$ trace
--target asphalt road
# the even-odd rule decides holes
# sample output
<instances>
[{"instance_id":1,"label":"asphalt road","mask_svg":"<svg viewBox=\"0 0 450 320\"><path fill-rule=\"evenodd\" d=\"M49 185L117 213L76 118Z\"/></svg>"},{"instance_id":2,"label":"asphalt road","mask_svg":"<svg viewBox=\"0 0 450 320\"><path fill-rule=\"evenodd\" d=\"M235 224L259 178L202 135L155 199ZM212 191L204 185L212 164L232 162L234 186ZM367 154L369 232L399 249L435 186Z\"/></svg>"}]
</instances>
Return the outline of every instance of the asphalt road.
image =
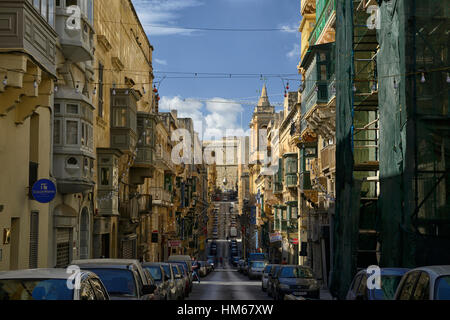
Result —
<instances>
[{"instance_id":1,"label":"asphalt road","mask_svg":"<svg viewBox=\"0 0 450 320\"><path fill-rule=\"evenodd\" d=\"M271 300L266 293L261 290L261 280L250 280L245 276L240 273L234 268L228 265L226 261L224 267L217 268L207 276L203 278L200 278L201 283L194 282L194 286L192 292L186 300Z\"/></svg>"},{"instance_id":2,"label":"asphalt road","mask_svg":"<svg viewBox=\"0 0 450 320\"><path fill-rule=\"evenodd\" d=\"M187 300L271 300L266 293L261 290L261 280L249 280L248 277L238 272L236 268L229 264L229 256L230 252L229 243L226 239L229 233L230 214L228 212L230 203L220 203L219 210L219 219L218 231L219 239L216 240L217 246L217 259L218 263L215 270L205 277L200 278L200 283L194 281L193 289ZM222 258L223 265L220 264L220 258Z\"/></svg>"}]
</instances>

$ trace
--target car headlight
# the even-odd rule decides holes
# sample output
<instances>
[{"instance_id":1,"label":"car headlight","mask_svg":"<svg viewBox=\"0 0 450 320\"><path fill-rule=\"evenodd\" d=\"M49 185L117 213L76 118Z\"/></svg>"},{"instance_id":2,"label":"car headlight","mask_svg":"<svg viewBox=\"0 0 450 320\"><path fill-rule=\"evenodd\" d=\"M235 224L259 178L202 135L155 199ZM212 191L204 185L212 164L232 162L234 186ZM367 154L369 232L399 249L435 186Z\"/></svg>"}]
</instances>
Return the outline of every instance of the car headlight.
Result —
<instances>
[{"instance_id":1,"label":"car headlight","mask_svg":"<svg viewBox=\"0 0 450 320\"><path fill-rule=\"evenodd\" d=\"M289 289L289 285L285 284L280 284L279 288L280 286L280 289L286 290Z\"/></svg>"}]
</instances>

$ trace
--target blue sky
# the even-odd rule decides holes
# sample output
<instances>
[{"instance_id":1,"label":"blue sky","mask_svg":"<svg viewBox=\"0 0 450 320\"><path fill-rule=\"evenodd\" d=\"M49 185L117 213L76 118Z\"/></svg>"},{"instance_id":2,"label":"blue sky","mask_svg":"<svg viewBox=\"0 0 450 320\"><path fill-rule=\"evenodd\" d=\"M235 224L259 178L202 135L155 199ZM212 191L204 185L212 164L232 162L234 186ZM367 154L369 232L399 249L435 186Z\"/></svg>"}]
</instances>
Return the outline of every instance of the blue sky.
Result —
<instances>
[{"instance_id":1,"label":"blue sky","mask_svg":"<svg viewBox=\"0 0 450 320\"><path fill-rule=\"evenodd\" d=\"M219 135L225 129L240 129L247 130L254 106L244 104L240 101L256 101L265 80L271 103L282 103L284 98L283 82L280 78L270 77L263 80L258 76L242 79L235 78L234 74L296 74L300 53L300 35L297 30L301 19L300 12L300 0L133 0L137 12L154 48L153 62L156 80L161 80L162 72L187 72L191 74L166 74L166 78L160 83L160 110L179 109L179 116L193 118L196 122L196 131L207 130L208 135ZM283 31L261 32L241 32L193 30L182 28L249 29L283 29ZM216 73L233 74L224 79L199 78L207 76L200 73ZM298 89L299 82L289 81L291 91ZM298 75L284 76L285 79L299 79ZM181 79L173 79L180 76L189 77ZM193 73L199 73L195 79ZM166 28L153 26L168 26Z\"/></svg>"}]
</instances>

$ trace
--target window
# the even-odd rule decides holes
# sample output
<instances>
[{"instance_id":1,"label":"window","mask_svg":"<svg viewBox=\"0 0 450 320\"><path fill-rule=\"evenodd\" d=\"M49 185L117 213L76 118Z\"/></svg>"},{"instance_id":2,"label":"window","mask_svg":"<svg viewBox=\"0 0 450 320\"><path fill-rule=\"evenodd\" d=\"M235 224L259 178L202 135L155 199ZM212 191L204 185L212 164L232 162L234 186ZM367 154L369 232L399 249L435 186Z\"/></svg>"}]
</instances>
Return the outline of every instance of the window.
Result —
<instances>
[{"instance_id":1,"label":"window","mask_svg":"<svg viewBox=\"0 0 450 320\"><path fill-rule=\"evenodd\" d=\"M55 114L60 114L61 112L60 104L55 104L54 106Z\"/></svg>"},{"instance_id":2,"label":"window","mask_svg":"<svg viewBox=\"0 0 450 320\"><path fill-rule=\"evenodd\" d=\"M416 281L417 280L419 276L419 272L413 272L408 275L402 287L399 295L399 299L402 300L409 300L413 291Z\"/></svg>"},{"instance_id":3,"label":"window","mask_svg":"<svg viewBox=\"0 0 450 320\"><path fill-rule=\"evenodd\" d=\"M76 158L72 157L71 156L68 160L67 158L67 165L72 166L74 166L78 165L78 160Z\"/></svg>"},{"instance_id":4,"label":"window","mask_svg":"<svg viewBox=\"0 0 450 320\"><path fill-rule=\"evenodd\" d=\"M77 6L78 4L77 5L77 0L66 0L66 7L73 6Z\"/></svg>"},{"instance_id":5,"label":"window","mask_svg":"<svg viewBox=\"0 0 450 320\"><path fill-rule=\"evenodd\" d=\"M54 144L61 144L61 120L54 120L53 136Z\"/></svg>"},{"instance_id":6,"label":"window","mask_svg":"<svg viewBox=\"0 0 450 320\"><path fill-rule=\"evenodd\" d=\"M48 16L47 13L47 0L41 0L41 14L44 18L46 21Z\"/></svg>"},{"instance_id":7,"label":"window","mask_svg":"<svg viewBox=\"0 0 450 320\"><path fill-rule=\"evenodd\" d=\"M422 272L418 280L416 287L412 296L412 300L429 300L429 285L430 279L427 273L426 272Z\"/></svg>"},{"instance_id":8,"label":"window","mask_svg":"<svg viewBox=\"0 0 450 320\"><path fill-rule=\"evenodd\" d=\"M434 299L437 300L450 300L450 276L446 275L448 276L443 276L438 278L436 281L435 291L435 295Z\"/></svg>"},{"instance_id":9,"label":"window","mask_svg":"<svg viewBox=\"0 0 450 320\"><path fill-rule=\"evenodd\" d=\"M89 268L89 270L97 274L100 279L104 285L107 291L112 295L127 297L126 296L136 297L136 288L134 279L133 274L130 270L121 269L95 268Z\"/></svg>"},{"instance_id":10,"label":"window","mask_svg":"<svg viewBox=\"0 0 450 320\"><path fill-rule=\"evenodd\" d=\"M80 294L80 300L96 300L96 297L94 291L91 286L89 282L89 281L85 280L81 285Z\"/></svg>"},{"instance_id":11,"label":"window","mask_svg":"<svg viewBox=\"0 0 450 320\"><path fill-rule=\"evenodd\" d=\"M67 104L66 111L67 113L72 114L77 114L79 113L78 109L78 105L74 104Z\"/></svg>"},{"instance_id":12,"label":"window","mask_svg":"<svg viewBox=\"0 0 450 320\"><path fill-rule=\"evenodd\" d=\"M48 20L49 24L53 27L55 27L55 0L48 0Z\"/></svg>"},{"instance_id":13,"label":"window","mask_svg":"<svg viewBox=\"0 0 450 320\"><path fill-rule=\"evenodd\" d=\"M361 279L361 281L359 285L358 289L356 293L356 295L361 295L366 298L367 296L367 276L368 275L364 274Z\"/></svg>"},{"instance_id":14,"label":"window","mask_svg":"<svg viewBox=\"0 0 450 320\"><path fill-rule=\"evenodd\" d=\"M103 64L99 63L98 84L98 115L99 117L103 117L103 74L104 68Z\"/></svg>"},{"instance_id":15,"label":"window","mask_svg":"<svg viewBox=\"0 0 450 320\"><path fill-rule=\"evenodd\" d=\"M127 112L126 108L120 108L116 107L114 108L113 121L113 126L116 127L126 127L127 125L127 120L126 118Z\"/></svg>"},{"instance_id":16,"label":"window","mask_svg":"<svg viewBox=\"0 0 450 320\"><path fill-rule=\"evenodd\" d=\"M97 298L97 300L107 300L107 295L106 290L103 286L98 279L96 279L92 278L91 280L90 278L90 282Z\"/></svg>"},{"instance_id":17,"label":"window","mask_svg":"<svg viewBox=\"0 0 450 320\"><path fill-rule=\"evenodd\" d=\"M106 186L110 185L110 169L108 168L101 168L101 185Z\"/></svg>"},{"instance_id":18,"label":"window","mask_svg":"<svg viewBox=\"0 0 450 320\"><path fill-rule=\"evenodd\" d=\"M68 120L67 122L66 120L66 144L70 144L74 145L78 144L78 121L72 121Z\"/></svg>"}]
</instances>

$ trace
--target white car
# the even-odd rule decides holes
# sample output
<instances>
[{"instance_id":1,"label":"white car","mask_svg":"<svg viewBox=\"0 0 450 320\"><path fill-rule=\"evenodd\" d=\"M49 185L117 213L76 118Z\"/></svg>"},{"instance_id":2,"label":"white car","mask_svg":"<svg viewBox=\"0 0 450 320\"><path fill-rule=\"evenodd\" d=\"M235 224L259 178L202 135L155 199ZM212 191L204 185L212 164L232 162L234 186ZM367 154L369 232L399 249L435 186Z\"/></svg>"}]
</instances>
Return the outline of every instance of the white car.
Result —
<instances>
[{"instance_id":1,"label":"white car","mask_svg":"<svg viewBox=\"0 0 450 320\"><path fill-rule=\"evenodd\" d=\"M12 271L0 272L0 301L5 300L110 300L108 293L102 282L96 274L92 272L82 270L78 273L80 281L80 286L76 287L76 274L64 269L58 269L32 269Z\"/></svg>"},{"instance_id":2,"label":"white car","mask_svg":"<svg viewBox=\"0 0 450 320\"><path fill-rule=\"evenodd\" d=\"M403 276L397 289L395 295L395 300L450 300L450 265L444 265L442 266L429 266L412 269Z\"/></svg>"}]
</instances>

